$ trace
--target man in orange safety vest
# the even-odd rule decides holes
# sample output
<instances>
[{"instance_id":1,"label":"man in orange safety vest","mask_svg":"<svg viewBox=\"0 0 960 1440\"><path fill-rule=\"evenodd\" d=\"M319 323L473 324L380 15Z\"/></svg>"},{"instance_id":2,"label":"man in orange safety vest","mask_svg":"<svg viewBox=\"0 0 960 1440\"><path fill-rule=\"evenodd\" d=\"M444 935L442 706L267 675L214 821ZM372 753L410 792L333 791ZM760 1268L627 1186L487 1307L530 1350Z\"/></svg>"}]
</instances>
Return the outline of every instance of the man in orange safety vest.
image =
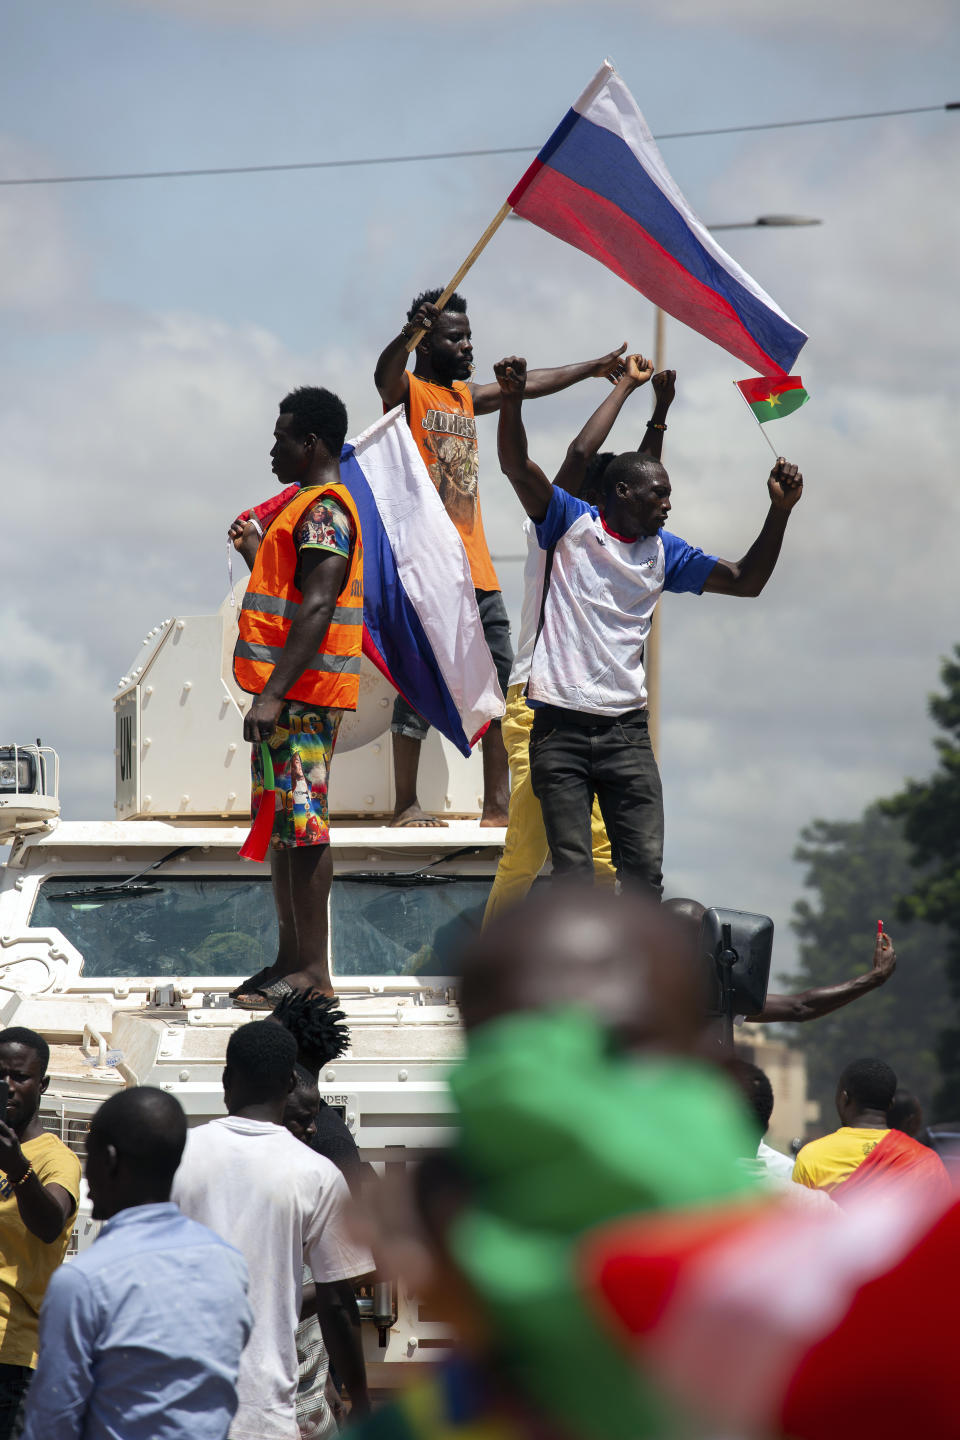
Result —
<instances>
[{"instance_id":1,"label":"man in orange safety vest","mask_svg":"<svg viewBox=\"0 0 960 1440\"><path fill-rule=\"evenodd\" d=\"M276 792L276 809L269 853L279 932L277 960L243 982L233 994L241 1008L270 1008L293 990L315 989L332 995L327 949L327 907L332 876L327 799L330 766L342 714L357 707L363 623L363 555L359 519L351 495L340 482L340 455L347 428L347 411L338 397L323 388L303 387L283 399L275 428L270 466L281 485L300 487L268 524L262 538L254 521L234 522L229 535L252 569L240 616L233 671L240 687L255 697L244 721L244 738L252 743L252 810L256 817L264 790L263 744L269 747Z\"/></svg>"}]
</instances>

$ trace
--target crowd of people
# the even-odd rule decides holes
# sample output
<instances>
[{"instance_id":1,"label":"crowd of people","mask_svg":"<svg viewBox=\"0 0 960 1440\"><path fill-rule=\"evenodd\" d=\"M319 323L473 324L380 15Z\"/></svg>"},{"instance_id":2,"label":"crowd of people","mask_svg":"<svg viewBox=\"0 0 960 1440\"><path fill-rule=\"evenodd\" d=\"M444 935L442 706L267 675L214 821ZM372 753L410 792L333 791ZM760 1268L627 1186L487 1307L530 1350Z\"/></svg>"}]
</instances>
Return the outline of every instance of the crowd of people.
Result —
<instances>
[{"instance_id":1,"label":"crowd of people","mask_svg":"<svg viewBox=\"0 0 960 1440\"><path fill-rule=\"evenodd\" d=\"M771 1324L795 1335L782 1313L806 1316L803 1258L835 1292L835 1302L804 1342L828 1347L833 1325L861 1304L884 1306L904 1282L900 1270L929 1274L928 1246L944 1267L953 1265L954 1188L914 1101L885 1062L865 1058L846 1065L837 1083L838 1128L787 1157L766 1144L774 1094L763 1070L705 1045L704 978L690 915L640 894L569 885L535 893L481 929L461 957L461 1006L467 1053L449 1079L459 1125L455 1145L384 1181L371 1176L343 1119L319 1097L318 1072L350 1045L343 1014L326 995L294 993L264 1019L243 1020L227 1042L223 1116L190 1129L179 1102L166 1091L140 1086L117 1092L94 1114L87 1140L86 1177L98 1239L63 1265L81 1189L78 1157L39 1123L49 1051L41 1035L21 1027L0 1032L0 1074L11 1095L0 1131L0 1440L329 1440L343 1423L372 1440L456 1435L583 1440L697 1434L690 1417L754 1425L749 1434L831 1437L822 1414L848 1402L840 1392L820 1411L795 1376L779 1389L764 1372L756 1382L769 1404L761 1431L696 1349L699 1311L685 1318L682 1343L650 1321L662 1308L663 1267L703 1280L738 1236L735 1260L751 1283L761 1254L767 1268L789 1255L772 1318L755 1296L727 1296L731 1320L755 1339ZM422 1303L451 1326L452 1353L427 1381L371 1412L356 1291L377 1269L414 1287ZM932 1416L943 1401L938 1347L927 1358L924 1405ZM834 1280L822 1267L841 1237L859 1258ZM712 1325L724 1303L708 1295Z\"/></svg>"},{"instance_id":2,"label":"crowd of people","mask_svg":"<svg viewBox=\"0 0 960 1440\"><path fill-rule=\"evenodd\" d=\"M804 481L782 458L767 478L768 515L742 560L722 560L668 532L671 486L662 458L676 377L621 347L597 359L541 371L510 355L488 385L475 385L466 303L423 293L378 360L374 383L385 408L400 406L468 560L470 582L506 710L483 737L483 825L507 827L504 850L481 925L459 958L465 1056L449 1077L458 1130L453 1146L385 1177L374 1176L342 1119L320 1098L319 1072L350 1045L328 971L329 773L342 713L357 706L363 618L363 539L356 505L339 473L347 412L330 390L301 388L281 401L271 456L281 493L236 517L228 533L251 568L234 661L237 681L253 698L243 728L253 747L253 805L277 789L270 860L279 935L277 960L236 988L234 1004L266 1015L239 1019L226 1047L222 1116L191 1128L172 1094L142 1086L115 1093L91 1119L85 1175L99 1236L63 1265L80 1195L79 1159L39 1122L50 1052L42 1036L22 1027L0 1031L0 1078L8 1093L0 1133L0 1440L329 1440L343 1423L370 1440L618 1440L716 1433L821 1440L852 1434L953 1433L946 1330L929 1298L957 1264L960 1217L952 1181L916 1102L882 1058L852 1058L837 1079L838 1127L787 1157L766 1143L775 1096L763 1070L711 1042L699 936L705 907L690 899L662 903L663 811L660 777L647 726L644 647L662 591L757 597L771 576ZM402 1395L375 1409L367 1387L357 1289L377 1275L403 1280L451 1330L451 1354ZM481 521L475 415L498 411L498 459L527 517L523 609L517 655ZM553 483L529 455L522 404L595 376L612 386L571 444ZM772 995L744 1023L815 1020L887 983L897 963L891 939L880 933L863 975L794 995ZM392 719L397 826L434 827L416 791L426 721L399 695ZM904 1295L919 1300L911 1331L879 1378L861 1358ZM638 447L617 455L601 449L629 397L649 382L655 399ZM528 893L548 858L553 882Z\"/></svg>"},{"instance_id":3,"label":"crowd of people","mask_svg":"<svg viewBox=\"0 0 960 1440\"><path fill-rule=\"evenodd\" d=\"M50 1440L158 1440L162 1437L253 1440L324 1440L337 1433L338 1394L327 1378L332 1363L357 1420L369 1409L356 1287L375 1269L371 1253L355 1240L347 1217L351 1194L359 1195L365 1168L349 1129L318 1092L318 1070L342 1054L350 1041L342 1014L326 996L299 994L266 1019L241 1025L229 1038L223 1079L225 1116L188 1131L186 1116L174 1096L152 1087L131 1087L109 1098L93 1116L87 1139L86 1178L94 1219L104 1222L94 1245L62 1265L80 1194L80 1163L71 1149L40 1126L39 1103L47 1084L48 1045L39 1034L21 1027L0 1032L0 1070L12 1097L2 1129L4 1183L0 1219L0 1436Z\"/></svg>"}]
</instances>

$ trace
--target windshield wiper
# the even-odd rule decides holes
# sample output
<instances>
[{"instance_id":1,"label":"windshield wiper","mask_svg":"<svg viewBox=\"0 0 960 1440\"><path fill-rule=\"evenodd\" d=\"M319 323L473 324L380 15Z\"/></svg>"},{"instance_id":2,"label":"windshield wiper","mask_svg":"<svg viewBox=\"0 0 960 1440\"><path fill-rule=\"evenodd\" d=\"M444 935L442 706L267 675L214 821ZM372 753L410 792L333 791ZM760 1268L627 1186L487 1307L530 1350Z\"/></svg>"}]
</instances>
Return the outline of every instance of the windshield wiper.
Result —
<instances>
[{"instance_id":1,"label":"windshield wiper","mask_svg":"<svg viewBox=\"0 0 960 1440\"><path fill-rule=\"evenodd\" d=\"M164 887L152 883L136 884L144 876L156 870L171 860L190 851L193 847L185 845L172 850L150 865L127 879L118 883L90 886L57 892L51 892L47 898L54 901L87 898L103 899L134 896L135 897L151 893L161 893Z\"/></svg>"},{"instance_id":2,"label":"windshield wiper","mask_svg":"<svg viewBox=\"0 0 960 1440\"><path fill-rule=\"evenodd\" d=\"M467 856L480 855L489 847L484 846L468 846L439 856L424 866L412 871L389 871L385 870L341 873L335 873L334 879L340 881L348 881L356 883L382 883L386 881L411 884L433 882L452 883L465 877L443 874L434 874L431 867Z\"/></svg>"}]
</instances>

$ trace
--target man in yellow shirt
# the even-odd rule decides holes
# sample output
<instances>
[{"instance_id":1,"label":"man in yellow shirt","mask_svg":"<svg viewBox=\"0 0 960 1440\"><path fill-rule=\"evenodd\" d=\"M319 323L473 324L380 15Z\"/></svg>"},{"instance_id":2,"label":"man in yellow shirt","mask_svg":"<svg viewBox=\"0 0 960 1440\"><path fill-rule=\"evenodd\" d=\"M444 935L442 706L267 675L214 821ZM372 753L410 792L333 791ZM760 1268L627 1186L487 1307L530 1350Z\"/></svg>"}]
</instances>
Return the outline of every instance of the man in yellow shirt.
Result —
<instances>
[{"instance_id":1,"label":"man in yellow shirt","mask_svg":"<svg viewBox=\"0 0 960 1440\"><path fill-rule=\"evenodd\" d=\"M853 1193L898 1187L905 1182L949 1199L949 1181L939 1156L898 1131L890 1130L886 1115L897 1088L897 1076L891 1067L878 1059L860 1059L849 1064L840 1076L835 1100L842 1128L801 1148L792 1173L794 1182L829 1192L841 1204Z\"/></svg>"},{"instance_id":2,"label":"man in yellow shirt","mask_svg":"<svg viewBox=\"0 0 960 1440\"><path fill-rule=\"evenodd\" d=\"M79 1195L80 1163L76 1155L56 1137L43 1131L38 1112L41 1098L48 1085L49 1048L42 1036L21 1026L0 1030L0 1080L6 1084L5 1110L0 1104L0 1440L13 1440L19 1433L26 1393L36 1367L39 1311L49 1280L64 1258Z\"/></svg>"}]
</instances>

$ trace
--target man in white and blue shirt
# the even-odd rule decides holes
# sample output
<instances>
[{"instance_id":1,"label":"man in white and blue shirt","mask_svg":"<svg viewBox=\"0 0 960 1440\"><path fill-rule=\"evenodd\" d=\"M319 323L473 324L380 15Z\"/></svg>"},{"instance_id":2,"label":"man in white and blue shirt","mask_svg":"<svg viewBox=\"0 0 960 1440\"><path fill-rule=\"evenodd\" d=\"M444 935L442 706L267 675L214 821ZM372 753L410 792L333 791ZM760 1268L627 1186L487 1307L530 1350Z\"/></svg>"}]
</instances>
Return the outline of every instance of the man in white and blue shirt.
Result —
<instances>
[{"instance_id":1,"label":"man in white and blue shirt","mask_svg":"<svg viewBox=\"0 0 960 1440\"><path fill-rule=\"evenodd\" d=\"M779 458L767 481L771 506L761 532L740 562L726 561L695 548L663 529L670 511L671 482L663 465L648 454L629 452L612 459L604 474L604 504L594 507L551 484L533 463L510 478L548 556L548 578L540 628L531 663L527 699L536 712L530 746L532 783L541 806L555 876L593 879L590 814L594 796L598 799L621 883L662 894L663 812L660 777L648 734L643 652L655 607L663 591L758 596L775 568L790 511L803 493L797 467ZM519 424L527 366L513 356L494 367L502 391L501 424Z\"/></svg>"}]
</instances>

